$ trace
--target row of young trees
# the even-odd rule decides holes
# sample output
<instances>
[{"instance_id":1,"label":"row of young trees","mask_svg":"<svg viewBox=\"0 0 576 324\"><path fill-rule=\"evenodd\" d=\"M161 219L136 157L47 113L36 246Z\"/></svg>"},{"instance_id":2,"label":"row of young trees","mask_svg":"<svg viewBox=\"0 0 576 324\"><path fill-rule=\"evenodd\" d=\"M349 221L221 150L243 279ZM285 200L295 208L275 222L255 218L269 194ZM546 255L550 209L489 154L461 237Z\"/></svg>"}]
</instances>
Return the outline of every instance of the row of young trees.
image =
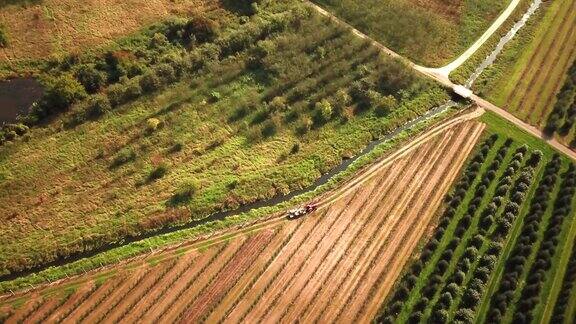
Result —
<instances>
[{"instance_id":1,"label":"row of young trees","mask_svg":"<svg viewBox=\"0 0 576 324\"><path fill-rule=\"evenodd\" d=\"M491 182L495 181L496 172L500 169L504 171L498 182L490 203L484 206L482 211L477 212L478 206L471 202L468 212L461 220L466 220L465 226L469 228L468 233L471 238L461 243L465 248L452 272L448 273L444 281L448 285L440 286L430 304L432 321L442 323L450 322L453 314L455 320L462 323L471 323L474 319L474 309L480 300L483 290L489 279L501 250L501 243L491 240L490 236L495 229L495 220L501 212L516 216L519 211L518 202L514 197L527 191L532 179L532 167L528 166L520 173L527 147L523 146L517 149L507 166L499 167L508 148L505 144L500 151L489 169L483 182L483 186L489 187ZM477 192L478 205L487 198L485 193L480 197ZM478 222L477 226L470 227L475 218ZM503 203L507 196L509 201L503 206ZM460 305L459 297L464 300ZM453 262L454 256L449 262Z\"/></svg>"},{"instance_id":2,"label":"row of young trees","mask_svg":"<svg viewBox=\"0 0 576 324\"><path fill-rule=\"evenodd\" d=\"M496 134L485 140L479 151L474 155L454 189L446 198L447 207L445 209L433 236L424 247L419 259L413 262L409 270L403 277L395 289L391 296L383 306L383 309L375 320L380 323L394 323L404 308L410 296L417 287L416 286L419 277L423 275L422 271L428 262L433 262L432 257L448 227L454 220L457 210L460 206L465 198L466 194L475 182L481 169L487 158L488 154L498 139ZM426 287L422 287L424 297L414 306L414 310L421 312L425 309L428 303L429 297L436 289L442 280L441 277L432 275ZM449 243L447 248L456 248L459 243L456 239ZM412 316L412 321L419 321L421 314ZM455 231L463 232L460 229Z\"/></svg>"},{"instance_id":3,"label":"row of young trees","mask_svg":"<svg viewBox=\"0 0 576 324\"><path fill-rule=\"evenodd\" d=\"M576 169L574 164L570 164L568 169L560 186L560 190L554 203L553 211L545 232L542 242L539 247L534 261L530 269L515 313L514 320L515 323L528 323L532 322L534 309L541 301L539 294L547 277L546 275L552 266L552 260L556 252L564 222L572 215L572 204L576 190Z\"/></svg>"},{"instance_id":4,"label":"row of young trees","mask_svg":"<svg viewBox=\"0 0 576 324\"><path fill-rule=\"evenodd\" d=\"M559 93L556 95L557 101L547 121L546 130L549 134L553 134L557 132L561 135L564 136L568 134L576 121L576 62L575 60L567 73L567 76L564 84Z\"/></svg>"},{"instance_id":5,"label":"row of young trees","mask_svg":"<svg viewBox=\"0 0 576 324\"><path fill-rule=\"evenodd\" d=\"M498 289L492 297L487 319L491 322L496 323L500 322L512 302L513 296L525 267L526 261L532 250L532 246L537 239L537 232L548 203L552 191L556 183L561 164L560 157L556 154L551 161L546 165L543 178L540 181L534 197L531 202L530 210L524 219L523 227L510 256L506 261L504 273L499 283Z\"/></svg>"},{"instance_id":6,"label":"row of young trees","mask_svg":"<svg viewBox=\"0 0 576 324\"><path fill-rule=\"evenodd\" d=\"M479 252L475 262L470 266L466 259L459 261L458 268L466 269L466 279L462 287L461 299L454 302L455 306L449 313L455 312L455 320L462 322L472 322L475 316L475 311L485 291L486 286L501 254L503 240L508 234L511 227L501 228L501 220L504 219L512 224L519 214L523 199L532 184L534 169L540 161L541 152L535 151L531 155L522 171L517 170L512 174L515 179L513 185L507 170L502 177L493 200L486 208L482 214L480 222L479 233L474 237L473 245ZM522 146L515 153L509 165L513 168L524 160L524 156L527 151L526 147ZM505 205L501 205L505 198L509 201ZM496 222L492 221L495 217Z\"/></svg>"},{"instance_id":7,"label":"row of young trees","mask_svg":"<svg viewBox=\"0 0 576 324\"><path fill-rule=\"evenodd\" d=\"M572 251L566 270L563 280L562 286L560 290L558 298L555 304L551 320L552 323L564 323L566 319L566 311L569 305L570 298L574 295L576 284L576 244L573 244Z\"/></svg>"}]
</instances>

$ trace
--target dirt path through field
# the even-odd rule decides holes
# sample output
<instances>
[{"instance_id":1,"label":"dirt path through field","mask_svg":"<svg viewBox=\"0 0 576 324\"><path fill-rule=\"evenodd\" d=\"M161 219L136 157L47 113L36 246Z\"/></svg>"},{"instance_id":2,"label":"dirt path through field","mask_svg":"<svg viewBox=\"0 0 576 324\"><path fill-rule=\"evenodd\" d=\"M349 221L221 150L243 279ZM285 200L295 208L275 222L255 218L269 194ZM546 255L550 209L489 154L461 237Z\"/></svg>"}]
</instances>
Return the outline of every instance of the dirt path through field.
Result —
<instances>
[{"instance_id":1,"label":"dirt path through field","mask_svg":"<svg viewBox=\"0 0 576 324\"><path fill-rule=\"evenodd\" d=\"M375 184L374 188L369 196L363 196L359 195L357 200L361 201L363 207L359 209L351 209L341 216L341 218L349 218L353 221L344 228L344 232L337 232L321 241L320 246L315 250L312 258L303 266L299 268L298 272L292 279L285 289L273 308L269 308L268 315L262 320L265 322L278 322L286 311L288 306L296 303L300 305L302 301L298 297L302 290L309 287L309 280L316 274L320 274L328 271L327 269L321 270L321 266L328 267L330 263L326 261L328 253L332 252L338 255L334 258L337 259L350 243L357 232L361 228L370 220L371 211L379 205L380 201L384 198L386 191L381 189L386 187L390 182L391 177L378 177L371 182ZM350 205L354 206L354 202Z\"/></svg>"},{"instance_id":2,"label":"dirt path through field","mask_svg":"<svg viewBox=\"0 0 576 324\"><path fill-rule=\"evenodd\" d=\"M120 302L113 305L109 305L109 308L106 313L101 315L99 318L104 323L119 323L124 321L124 317L138 302L142 300L143 296L150 291L167 272L169 269L174 267L174 262L170 262L156 265L151 269L142 275L144 276L136 286L131 286L129 290L124 291Z\"/></svg>"},{"instance_id":3,"label":"dirt path through field","mask_svg":"<svg viewBox=\"0 0 576 324\"><path fill-rule=\"evenodd\" d=\"M321 315L320 322L331 322L336 319L342 308L338 305L343 305L355 289L361 279L362 274L370 268L372 261L376 256L380 246L382 246L399 221L397 214L398 209L407 202L406 197L410 194L410 190L416 183L420 183L419 175L421 171L443 151L441 150L429 150L419 155L420 159L416 161L412 161L411 170L403 180L399 181L394 186L400 190L393 190L391 197L393 204L387 204L388 208L382 210L380 215L389 215L388 221L373 239L372 243L366 250L363 256L358 262L352 272L346 279L337 292L330 298L332 302ZM442 144L446 138L442 134Z\"/></svg>"},{"instance_id":4,"label":"dirt path through field","mask_svg":"<svg viewBox=\"0 0 576 324\"><path fill-rule=\"evenodd\" d=\"M332 213L328 213L328 209L324 211L316 213L300 220L303 224L293 235L289 242L283 248L266 270L257 280L250 290L229 314L226 319L235 322L240 322L264 292L266 291L273 281L281 272L284 267L299 250L302 243L308 239L318 228L318 226L325 217L331 217L336 216ZM337 205L343 208L348 202L354 198L355 194L338 201Z\"/></svg>"},{"instance_id":5,"label":"dirt path through field","mask_svg":"<svg viewBox=\"0 0 576 324\"><path fill-rule=\"evenodd\" d=\"M351 244L352 250L344 256L340 263L333 268L333 272L323 279L318 278L320 289L316 298L312 299L306 293L302 292L301 296L308 297L303 303L306 309L302 312L304 316L300 316L304 323L312 322L312 318L316 318L320 311L324 309L330 301L330 297L337 291L339 287L338 283L342 282L347 275L351 272L352 267L356 265L358 259L364 251L366 246L372 241L375 232L381 229L386 218L376 222L377 218L372 216L374 220L358 238L358 241L362 244ZM397 161L392 168L389 174L389 179L391 179L391 183L395 183L401 174L402 176L406 169L406 165L410 159L410 155ZM388 184L386 190L386 197L390 196L390 191L394 186ZM298 314L299 307L295 307L291 313ZM285 321L290 321L293 317L289 313ZM384 199L381 203L385 206L389 199ZM324 282L330 277L330 285ZM310 316L305 316L309 310Z\"/></svg>"},{"instance_id":6,"label":"dirt path through field","mask_svg":"<svg viewBox=\"0 0 576 324\"><path fill-rule=\"evenodd\" d=\"M141 297L139 301L130 312L127 313L123 319L123 321L131 323L138 322L145 313L154 303L158 301L161 297L175 282L191 265L192 263L197 261L198 255L197 253L185 255L180 259L171 268L150 292Z\"/></svg>"},{"instance_id":7,"label":"dirt path through field","mask_svg":"<svg viewBox=\"0 0 576 324\"><path fill-rule=\"evenodd\" d=\"M289 239L291 232L295 230L297 222L293 222L278 229L279 233L275 236L262 253L252 265L238 280L234 287L228 291L216 308L213 309L205 321L208 323L217 323L221 322L231 308L233 308L235 304L251 287L251 283L257 279L263 272L274 256Z\"/></svg>"},{"instance_id":8,"label":"dirt path through field","mask_svg":"<svg viewBox=\"0 0 576 324\"><path fill-rule=\"evenodd\" d=\"M387 218L388 214L380 214L380 211L388 208L394 204L396 195L400 191L395 191L397 184L407 181L415 177L415 173L419 172L418 167L419 163L424 161L429 154L433 154L434 150L434 146L427 143L421 147L414 153L415 157L406 157L402 164L400 160L396 162L404 168L391 174L382 174L383 178L387 178L387 180L381 188L381 194L374 205L367 207L367 218L370 220L369 231L377 230L374 227L378 224L382 218ZM328 286L324 281L328 278L326 272L326 276L316 282L316 287L308 283L304 289L310 292L302 291L294 297L298 301L291 313L287 315L283 322L290 322L300 314L301 310L306 307L308 303L321 302L325 300L330 300L330 298L325 299L319 298L312 299L321 283ZM339 281L335 278L342 280L350 273L347 270L344 276L330 276L331 285L338 286ZM335 264L340 258L343 251L331 258ZM444 139L444 135L443 137L433 140L434 144L441 143ZM352 244L354 240L352 239L348 242L348 245ZM385 216L379 218L379 214ZM366 240L373 240L371 237ZM325 262L328 267L329 262ZM409 160L410 166L407 165Z\"/></svg>"},{"instance_id":9,"label":"dirt path through field","mask_svg":"<svg viewBox=\"0 0 576 324\"><path fill-rule=\"evenodd\" d=\"M326 239L332 235L340 235L353 219L345 216L349 210L357 211L364 207L365 201L362 197L371 196L375 188L376 184L372 183L358 189L359 192L350 203L340 209L336 210L333 217L325 217L323 222L321 222L312 236L302 244L297 253L294 257L290 259L280 274L272 283L269 289L267 289L258 301L253 309L244 319L248 322L257 322L261 320L277 302L278 298L283 294L288 284L299 272L312 255L317 251L320 246L324 246L323 242L330 241Z\"/></svg>"},{"instance_id":10,"label":"dirt path through field","mask_svg":"<svg viewBox=\"0 0 576 324\"><path fill-rule=\"evenodd\" d=\"M85 299L97 288L91 283L80 286L62 305L57 308L47 317L46 321L50 323L59 322L69 314L77 307L81 301Z\"/></svg>"},{"instance_id":11,"label":"dirt path through field","mask_svg":"<svg viewBox=\"0 0 576 324\"><path fill-rule=\"evenodd\" d=\"M88 323L95 323L99 321L103 316L109 312L112 307L121 301L124 297L126 292L136 285L150 272L150 268L139 268L134 273L129 276L126 276L126 280L121 280L118 286L115 287L111 293L107 296L105 300L96 307L90 311L89 315L85 317L84 321Z\"/></svg>"}]
</instances>

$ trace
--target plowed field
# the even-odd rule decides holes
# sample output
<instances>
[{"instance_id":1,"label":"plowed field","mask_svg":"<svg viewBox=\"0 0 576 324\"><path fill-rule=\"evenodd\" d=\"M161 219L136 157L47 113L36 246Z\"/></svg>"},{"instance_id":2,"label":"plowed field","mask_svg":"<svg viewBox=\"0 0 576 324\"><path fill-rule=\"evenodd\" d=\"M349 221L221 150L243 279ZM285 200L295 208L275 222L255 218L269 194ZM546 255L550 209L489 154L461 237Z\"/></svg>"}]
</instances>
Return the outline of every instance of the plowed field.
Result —
<instances>
[{"instance_id":1,"label":"plowed field","mask_svg":"<svg viewBox=\"0 0 576 324\"><path fill-rule=\"evenodd\" d=\"M0 310L5 313L7 323L59 320L90 323L153 322L280 322L368 322L374 317L380 305L429 226L442 198L454 180L482 132L485 125L474 121L461 120L436 129L421 137L395 155L374 166L321 202L318 211L297 220L277 220L259 230L243 235L233 235L227 240L203 249L189 249L165 261L140 263L120 269L108 279L90 280L75 284L71 293L70 282L63 282L61 289L53 287L16 299L6 300ZM68 294L61 293L67 287Z\"/></svg>"}]
</instances>

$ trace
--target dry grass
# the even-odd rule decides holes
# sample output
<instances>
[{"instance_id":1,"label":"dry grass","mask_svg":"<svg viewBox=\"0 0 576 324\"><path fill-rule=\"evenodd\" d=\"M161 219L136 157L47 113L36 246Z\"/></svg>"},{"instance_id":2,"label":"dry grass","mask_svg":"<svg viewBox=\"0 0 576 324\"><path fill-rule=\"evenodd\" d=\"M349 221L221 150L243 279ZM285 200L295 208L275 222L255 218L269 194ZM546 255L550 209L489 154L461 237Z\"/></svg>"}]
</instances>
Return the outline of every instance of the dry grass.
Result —
<instances>
[{"instance_id":1,"label":"dry grass","mask_svg":"<svg viewBox=\"0 0 576 324\"><path fill-rule=\"evenodd\" d=\"M8 47L0 50L0 62L10 63L14 61L41 59L53 55L78 52L97 46L109 45L117 38L131 33L153 22L171 15L186 15L191 12L207 10L216 6L218 1L206 0L125 0L121 1L113 0L45 0L40 3L29 5L10 5L0 9L0 25L4 25L10 42Z\"/></svg>"}]
</instances>

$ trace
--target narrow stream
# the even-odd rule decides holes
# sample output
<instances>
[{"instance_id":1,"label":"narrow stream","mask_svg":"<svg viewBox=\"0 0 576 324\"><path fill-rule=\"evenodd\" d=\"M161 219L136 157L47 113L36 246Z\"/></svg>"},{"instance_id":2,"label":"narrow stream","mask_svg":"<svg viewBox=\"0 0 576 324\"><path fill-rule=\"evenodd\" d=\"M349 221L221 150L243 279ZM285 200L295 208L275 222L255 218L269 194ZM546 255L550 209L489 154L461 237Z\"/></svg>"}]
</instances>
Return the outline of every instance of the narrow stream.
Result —
<instances>
[{"instance_id":1,"label":"narrow stream","mask_svg":"<svg viewBox=\"0 0 576 324\"><path fill-rule=\"evenodd\" d=\"M313 191L320 186L325 184L335 176L346 169L355 161L359 158L369 153L379 145L399 135L400 133L409 129L420 123L430 119L459 104L451 100L440 106L433 108L422 115L406 123L379 139L371 141L360 153L353 157L348 159L343 159L341 164L340 164L321 176L309 186L305 188L291 192L285 195L276 196L266 200L261 200L251 203L243 205L236 209L227 211L223 211L212 214L204 218L179 225L161 228L157 230L126 238L120 242L113 243L105 245L87 252L73 254L65 258L50 262L36 268L30 270L8 275L0 276L0 281L8 281L33 273L38 272L50 267L60 266L85 258L91 257L100 253L131 243L155 236L175 232L180 230L187 229L211 222L220 220L256 209L264 207L270 207L288 201L297 196Z\"/></svg>"},{"instance_id":2,"label":"narrow stream","mask_svg":"<svg viewBox=\"0 0 576 324\"><path fill-rule=\"evenodd\" d=\"M542 0L534 0L531 5L526 12L522 17L512 28L506 35L502 37L496 47L491 54L487 56L483 62L477 67L475 71L466 82L465 85L466 88L470 89L479 76L481 75L486 68L492 65L507 43L514 38L517 33L526 23L533 14L538 10L542 3Z\"/></svg>"}]
</instances>

